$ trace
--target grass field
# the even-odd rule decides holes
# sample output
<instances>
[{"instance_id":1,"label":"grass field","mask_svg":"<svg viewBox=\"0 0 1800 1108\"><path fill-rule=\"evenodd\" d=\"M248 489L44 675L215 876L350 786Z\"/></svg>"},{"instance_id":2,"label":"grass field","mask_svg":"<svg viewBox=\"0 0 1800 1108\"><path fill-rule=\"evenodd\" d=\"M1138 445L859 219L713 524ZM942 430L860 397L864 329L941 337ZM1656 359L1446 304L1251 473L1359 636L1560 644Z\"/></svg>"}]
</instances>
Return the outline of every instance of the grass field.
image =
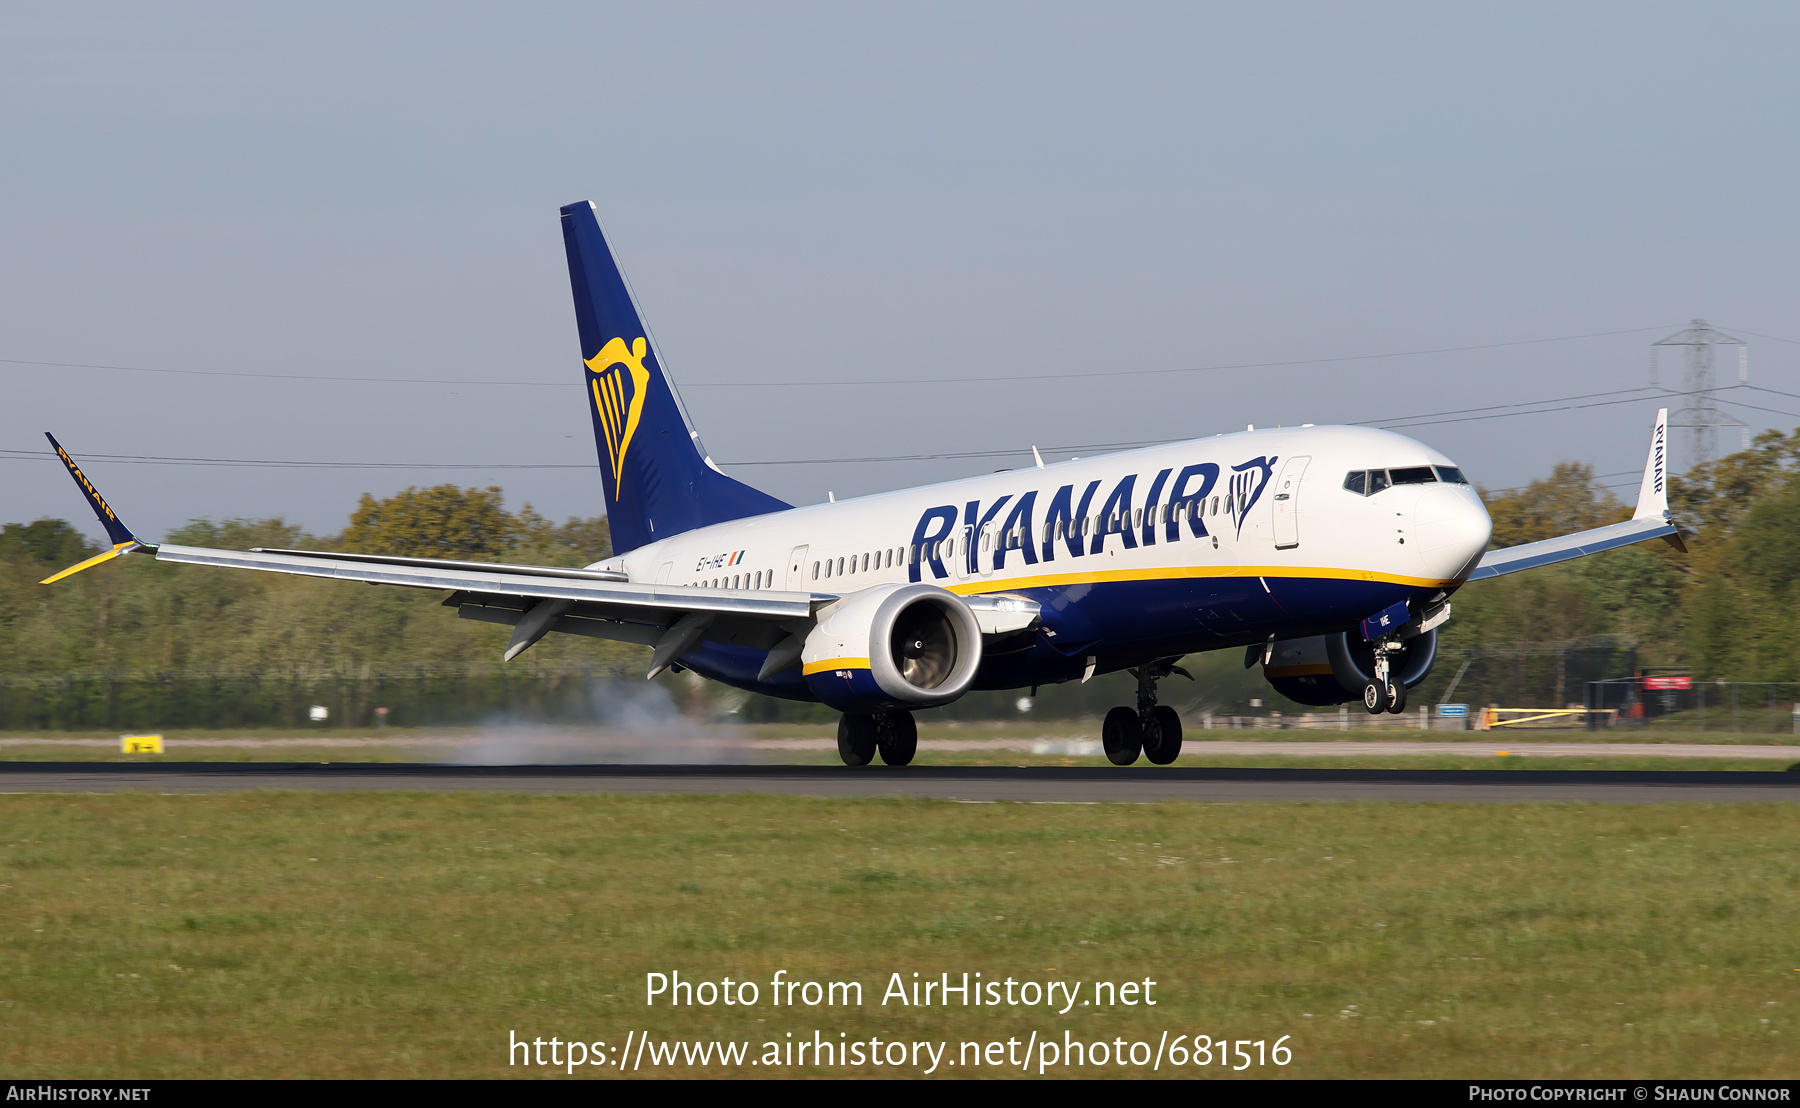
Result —
<instances>
[{"instance_id":1,"label":"grass field","mask_svg":"<svg viewBox=\"0 0 1800 1108\"><path fill-rule=\"evenodd\" d=\"M1288 1042L1291 1064L1249 1068L1245 1076L1793 1076L1800 990L1800 805L1036 805L772 798L263 793L257 795L0 796L0 1068L15 1076L507 1076L508 1034L623 1044L628 1032L668 1038L782 1043L814 1035L962 1043L1050 1037L1158 1042L1162 1034ZM908 1008L879 1002L890 972L1063 982L1155 980L1156 1007ZM674 1008L643 1004L646 972L678 970L688 979L762 982L759 1006ZM778 969L791 978L862 982L862 1007L771 1008L767 983ZM1049 1069L1050 1074L1149 1075L1148 1066ZM664 1077L728 1073L717 1067L643 1069ZM1017 1075L1018 1069L939 1068L950 1076ZM867 1071L911 1076L924 1065Z\"/></svg>"}]
</instances>

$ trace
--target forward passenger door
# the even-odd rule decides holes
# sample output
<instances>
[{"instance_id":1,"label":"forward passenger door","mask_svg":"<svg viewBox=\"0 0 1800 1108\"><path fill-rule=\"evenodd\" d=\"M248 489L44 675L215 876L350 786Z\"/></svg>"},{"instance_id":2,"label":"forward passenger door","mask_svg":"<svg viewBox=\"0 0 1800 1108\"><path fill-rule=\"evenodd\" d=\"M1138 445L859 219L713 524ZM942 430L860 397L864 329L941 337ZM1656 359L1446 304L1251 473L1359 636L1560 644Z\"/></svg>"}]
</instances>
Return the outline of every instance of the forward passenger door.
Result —
<instances>
[{"instance_id":1,"label":"forward passenger door","mask_svg":"<svg viewBox=\"0 0 1800 1108\"><path fill-rule=\"evenodd\" d=\"M1302 480L1311 456L1292 456L1286 462L1277 478L1272 505L1274 545L1278 549L1290 549L1298 546L1299 494Z\"/></svg>"}]
</instances>

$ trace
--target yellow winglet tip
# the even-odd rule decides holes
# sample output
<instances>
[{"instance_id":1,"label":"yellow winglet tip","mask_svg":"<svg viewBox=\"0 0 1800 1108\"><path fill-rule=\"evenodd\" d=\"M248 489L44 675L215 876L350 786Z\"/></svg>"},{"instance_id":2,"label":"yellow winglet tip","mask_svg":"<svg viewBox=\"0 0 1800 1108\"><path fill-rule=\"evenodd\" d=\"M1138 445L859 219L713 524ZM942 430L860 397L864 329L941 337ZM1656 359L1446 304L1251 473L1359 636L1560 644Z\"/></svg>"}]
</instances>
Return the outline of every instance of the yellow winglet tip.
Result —
<instances>
[{"instance_id":1,"label":"yellow winglet tip","mask_svg":"<svg viewBox=\"0 0 1800 1108\"><path fill-rule=\"evenodd\" d=\"M100 563L120 556L138 547L137 542L117 544L110 550L83 561L41 581L41 585L49 585Z\"/></svg>"}]
</instances>

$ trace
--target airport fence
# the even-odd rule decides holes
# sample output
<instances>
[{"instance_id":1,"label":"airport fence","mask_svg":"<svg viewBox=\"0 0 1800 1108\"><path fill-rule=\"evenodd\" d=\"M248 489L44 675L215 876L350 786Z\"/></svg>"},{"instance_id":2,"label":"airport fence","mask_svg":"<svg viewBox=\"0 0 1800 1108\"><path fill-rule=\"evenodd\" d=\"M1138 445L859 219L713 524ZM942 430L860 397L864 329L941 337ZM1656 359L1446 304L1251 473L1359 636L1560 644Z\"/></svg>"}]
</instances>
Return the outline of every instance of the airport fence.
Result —
<instances>
[{"instance_id":1,"label":"airport fence","mask_svg":"<svg viewBox=\"0 0 1800 1108\"><path fill-rule=\"evenodd\" d=\"M467 666L380 673L303 670L276 672L76 673L50 676L0 675L0 729L11 731L77 731L164 728L206 729L319 726L312 717L315 706L326 708L326 727L422 726L472 724L500 719L539 722L576 722L603 718L608 708L595 691L619 680L621 673L597 668L509 671L497 667Z\"/></svg>"},{"instance_id":2,"label":"airport fence","mask_svg":"<svg viewBox=\"0 0 1800 1108\"><path fill-rule=\"evenodd\" d=\"M642 670L595 666L538 667L478 663L382 671L340 671L317 668L271 671L81 672L51 675L0 674L0 732L157 730L161 729L306 728L322 726L310 716L315 705L327 709L323 726L338 728L465 726L501 723L614 724L623 719L679 713L695 718L748 723L833 723L838 713L822 705L748 694L686 674L668 673L646 684ZM930 711L935 720L1019 719L1028 711L1037 718L1099 717L1112 705L1131 702L1134 685L1128 676L1113 673L1086 683L1047 687L1020 708L1022 692L972 692L954 704Z\"/></svg>"}]
</instances>

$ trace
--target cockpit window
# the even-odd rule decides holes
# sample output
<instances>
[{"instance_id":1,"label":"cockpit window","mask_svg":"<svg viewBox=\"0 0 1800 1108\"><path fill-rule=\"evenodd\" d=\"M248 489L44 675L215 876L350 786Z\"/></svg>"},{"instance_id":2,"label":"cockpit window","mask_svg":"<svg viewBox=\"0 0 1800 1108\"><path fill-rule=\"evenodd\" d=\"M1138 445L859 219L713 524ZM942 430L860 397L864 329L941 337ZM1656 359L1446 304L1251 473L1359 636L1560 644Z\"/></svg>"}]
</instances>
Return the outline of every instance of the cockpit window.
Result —
<instances>
[{"instance_id":1,"label":"cockpit window","mask_svg":"<svg viewBox=\"0 0 1800 1108\"><path fill-rule=\"evenodd\" d=\"M1403 468L1352 471L1347 474L1342 488L1357 494L1368 496L1378 493L1392 486L1441 482L1465 485L1469 483L1458 468L1444 466L1401 467Z\"/></svg>"}]
</instances>

